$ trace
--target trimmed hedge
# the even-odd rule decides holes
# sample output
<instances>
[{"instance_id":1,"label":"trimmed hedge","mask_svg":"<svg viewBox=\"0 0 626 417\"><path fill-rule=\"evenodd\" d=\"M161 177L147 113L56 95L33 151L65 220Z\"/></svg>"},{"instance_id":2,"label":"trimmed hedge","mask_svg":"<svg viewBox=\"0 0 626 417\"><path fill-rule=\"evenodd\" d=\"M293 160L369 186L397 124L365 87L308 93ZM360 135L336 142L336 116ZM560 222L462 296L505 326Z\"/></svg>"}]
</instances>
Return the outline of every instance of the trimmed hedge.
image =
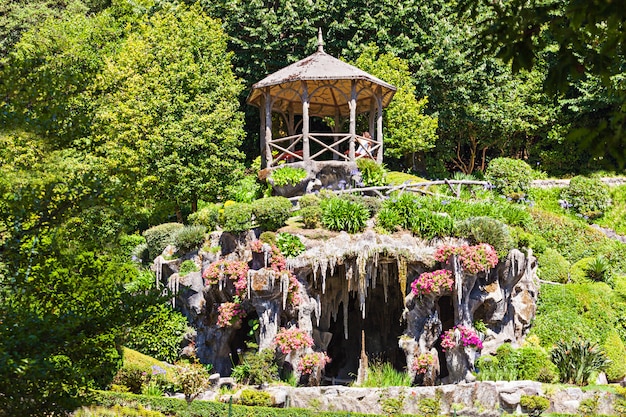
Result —
<instances>
[{"instance_id":1,"label":"trimmed hedge","mask_svg":"<svg viewBox=\"0 0 626 417\"><path fill-rule=\"evenodd\" d=\"M123 393L117 393L105 391L97 391L89 398L93 404L109 407L120 405L127 407L137 407L142 406L169 416L182 417L221 417L229 415L233 417L326 417L337 416L372 417L375 415L350 412L318 412L313 410L294 408L287 408L253 407L208 401L194 401L189 404L184 400L170 397L153 397Z\"/></svg>"},{"instance_id":2,"label":"trimmed hedge","mask_svg":"<svg viewBox=\"0 0 626 417\"><path fill-rule=\"evenodd\" d=\"M145 237L148 248L149 258L153 259L160 255L167 246L175 243L174 234L184 227L184 225L179 223L164 223L148 229L143 232L143 236Z\"/></svg>"}]
</instances>

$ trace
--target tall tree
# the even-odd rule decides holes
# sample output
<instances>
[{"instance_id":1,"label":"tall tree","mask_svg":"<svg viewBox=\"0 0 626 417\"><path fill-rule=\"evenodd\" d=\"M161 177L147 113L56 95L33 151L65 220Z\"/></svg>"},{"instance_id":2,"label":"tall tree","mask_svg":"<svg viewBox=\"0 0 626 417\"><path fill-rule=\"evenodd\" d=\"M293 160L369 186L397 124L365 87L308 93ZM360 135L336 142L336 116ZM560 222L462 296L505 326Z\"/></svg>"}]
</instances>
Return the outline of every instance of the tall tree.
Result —
<instances>
[{"instance_id":1,"label":"tall tree","mask_svg":"<svg viewBox=\"0 0 626 417\"><path fill-rule=\"evenodd\" d=\"M418 154L433 147L436 138L437 118L424 114L424 109L428 101L427 98L417 99L415 95L415 87L406 61L397 57L390 53L379 54L379 49L371 43L363 52L355 62L356 66L395 86L397 90L391 103L385 113L385 155L394 158L403 158L407 160L409 168L415 169Z\"/></svg>"},{"instance_id":2,"label":"tall tree","mask_svg":"<svg viewBox=\"0 0 626 417\"><path fill-rule=\"evenodd\" d=\"M177 204L180 221L180 208L185 204L195 204L198 198L215 198L238 173L242 154L239 149L243 135L242 114L238 112L237 97L243 87L235 77L230 64L231 54L226 51L226 38L221 30L219 22L206 16L198 7L167 5L139 25L136 31L130 34L99 77L96 86L99 96L92 137L99 150L112 164L113 169L124 181L133 181L138 193L152 200L164 197Z\"/></svg>"}]
</instances>

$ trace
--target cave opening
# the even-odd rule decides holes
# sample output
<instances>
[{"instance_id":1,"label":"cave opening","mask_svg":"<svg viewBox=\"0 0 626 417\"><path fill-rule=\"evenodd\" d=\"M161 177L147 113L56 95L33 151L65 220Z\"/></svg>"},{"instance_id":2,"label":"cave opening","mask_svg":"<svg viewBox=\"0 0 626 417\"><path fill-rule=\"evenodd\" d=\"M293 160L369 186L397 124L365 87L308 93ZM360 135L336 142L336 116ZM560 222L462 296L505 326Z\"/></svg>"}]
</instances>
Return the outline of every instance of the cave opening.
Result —
<instances>
[{"instance_id":1,"label":"cave opening","mask_svg":"<svg viewBox=\"0 0 626 417\"><path fill-rule=\"evenodd\" d=\"M259 317L256 311L252 311L242 318L242 323L240 328L233 332L228 344L230 351L231 362L233 367L240 364L242 360L244 352L250 350L257 351L259 339L258 328Z\"/></svg>"},{"instance_id":2,"label":"cave opening","mask_svg":"<svg viewBox=\"0 0 626 417\"><path fill-rule=\"evenodd\" d=\"M404 371L406 367L406 356L398 344L398 340L404 331L404 324L401 319L404 307L400 287L397 281L391 281L387 288L387 297L385 301L385 291L383 285L378 285L374 288L369 287L365 304L366 314L363 320L357 292L351 292L348 298L348 339L344 334L344 307L342 302L339 306L336 317L331 319L328 331L332 333L332 337L326 352L332 361L326 366L325 372L326 378L335 383L348 383L354 380L358 372L359 362L361 356L362 330L365 334L365 350L370 366L374 363L389 363L398 371Z\"/></svg>"},{"instance_id":3,"label":"cave opening","mask_svg":"<svg viewBox=\"0 0 626 417\"><path fill-rule=\"evenodd\" d=\"M442 325L442 332L452 329L454 326L454 310L452 298L451 296L441 296L437 302L437 309ZM437 350L440 367L440 378L444 378L449 375L449 371L448 371L444 352L441 345L441 337L439 337L434 346Z\"/></svg>"}]
</instances>

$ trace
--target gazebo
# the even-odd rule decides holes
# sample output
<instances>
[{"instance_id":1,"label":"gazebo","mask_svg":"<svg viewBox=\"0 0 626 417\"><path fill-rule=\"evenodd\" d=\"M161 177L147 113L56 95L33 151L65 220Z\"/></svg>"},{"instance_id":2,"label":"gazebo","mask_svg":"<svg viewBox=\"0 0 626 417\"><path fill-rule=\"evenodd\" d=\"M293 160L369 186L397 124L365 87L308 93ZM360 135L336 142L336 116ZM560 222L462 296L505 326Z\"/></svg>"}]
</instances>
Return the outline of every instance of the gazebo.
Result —
<instances>
[{"instance_id":1,"label":"gazebo","mask_svg":"<svg viewBox=\"0 0 626 417\"><path fill-rule=\"evenodd\" d=\"M358 158L371 158L381 164L383 160L383 110L390 102L396 90L393 86L359 69L324 53L322 33L319 28L317 52L270 75L253 85L252 91L246 102L260 108L262 168L271 168L280 164L304 162L307 166L313 161L355 162ZM330 132L311 132L311 117L323 118L332 118ZM283 118L286 137L272 137L272 116L275 112ZM356 130L357 115L369 113L369 131L358 134ZM349 122L348 132L342 132L343 120ZM368 146L357 146L366 142Z\"/></svg>"}]
</instances>

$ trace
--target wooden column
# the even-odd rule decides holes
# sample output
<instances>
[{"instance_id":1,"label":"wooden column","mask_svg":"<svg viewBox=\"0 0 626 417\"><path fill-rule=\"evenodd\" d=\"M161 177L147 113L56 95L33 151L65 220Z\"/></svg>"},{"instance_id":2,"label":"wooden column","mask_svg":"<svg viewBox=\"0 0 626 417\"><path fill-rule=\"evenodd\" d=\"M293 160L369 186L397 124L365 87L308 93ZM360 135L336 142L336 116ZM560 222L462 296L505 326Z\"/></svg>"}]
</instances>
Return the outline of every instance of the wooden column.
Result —
<instances>
[{"instance_id":1,"label":"wooden column","mask_svg":"<svg viewBox=\"0 0 626 417\"><path fill-rule=\"evenodd\" d=\"M265 115L265 94L262 94L261 99L259 111L260 117L260 133L259 131L260 139L261 166L261 168L268 168L266 153L266 136L265 138L266 133L265 128L266 128L265 124L266 120Z\"/></svg>"},{"instance_id":2,"label":"wooden column","mask_svg":"<svg viewBox=\"0 0 626 417\"><path fill-rule=\"evenodd\" d=\"M376 139L380 146L378 150L377 157L377 163L381 164L383 161L383 119L382 96L382 91L379 86L376 91L377 112L376 127Z\"/></svg>"},{"instance_id":3,"label":"wooden column","mask_svg":"<svg viewBox=\"0 0 626 417\"><path fill-rule=\"evenodd\" d=\"M273 163L273 159L270 145L272 140L272 121L271 117L272 101L269 91L269 87L264 91L265 113L265 147L266 159L267 167L271 167Z\"/></svg>"},{"instance_id":4,"label":"wooden column","mask_svg":"<svg viewBox=\"0 0 626 417\"><path fill-rule=\"evenodd\" d=\"M338 136L336 135L340 132L340 128L341 118L339 109L337 109L335 113L334 120L334 126L332 130L335 135L334 137L333 135L333 147L336 151L340 151L336 147L336 143L338 140ZM339 160L339 156L335 153L333 153L333 160Z\"/></svg>"},{"instance_id":5,"label":"wooden column","mask_svg":"<svg viewBox=\"0 0 626 417\"><path fill-rule=\"evenodd\" d=\"M287 123L288 135L291 136L295 135L295 117L294 113L293 104L290 104L288 110L288 119Z\"/></svg>"},{"instance_id":6,"label":"wooden column","mask_svg":"<svg viewBox=\"0 0 626 417\"><path fill-rule=\"evenodd\" d=\"M376 112L376 101L373 97L370 101L369 120L368 126L368 130L373 136L371 137L376 138L375 130Z\"/></svg>"},{"instance_id":7,"label":"wooden column","mask_svg":"<svg viewBox=\"0 0 626 417\"><path fill-rule=\"evenodd\" d=\"M350 161L355 161L355 146L356 124L356 82L352 79L351 86L351 96L349 104L350 115L349 128L350 139L349 150L349 157Z\"/></svg>"},{"instance_id":8,"label":"wooden column","mask_svg":"<svg viewBox=\"0 0 626 417\"><path fill-rule=\"evenodd\" d=\"M308 88L306 82L302 81L301 83L302 87L302 113L303 121L302 130L303 152L303 161L307 163L310 159L309 132L309 99Z\"/></svg>"}]
</instances>

